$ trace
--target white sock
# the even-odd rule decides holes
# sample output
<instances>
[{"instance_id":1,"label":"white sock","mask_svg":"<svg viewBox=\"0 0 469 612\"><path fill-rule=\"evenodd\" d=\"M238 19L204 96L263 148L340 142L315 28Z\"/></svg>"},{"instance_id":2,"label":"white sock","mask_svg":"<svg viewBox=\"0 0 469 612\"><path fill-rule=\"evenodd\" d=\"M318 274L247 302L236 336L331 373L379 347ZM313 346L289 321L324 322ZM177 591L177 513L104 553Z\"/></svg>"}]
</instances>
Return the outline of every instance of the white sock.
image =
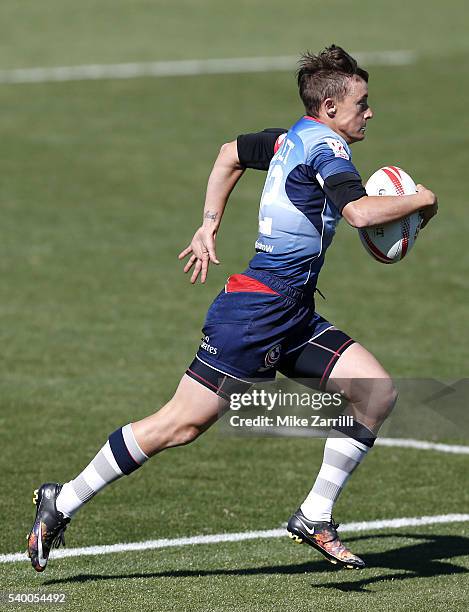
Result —
<instances>
[{"instance_id":1,"label":"white sock","mask_svg":"<svg viewBox=\"0 0 469 612\"><path fill-rule=\"evenodd\" d=\"M366 439L367 444L363 442L363 429L360 429L361 439L356 439L334 429L327 439L325 444L323 462L313 487L301 506L301 510L307 519L314 521L323 521L330 522L331 520L333 506L351 474L365 457L372 446L374 441L374 435L366 428L366 432L372 437Z\"/></svg>"},{"instance_id":2,"label":"white sock","mask_svg":"<svg viewBox=\"0 0 469 612\"><path fill-rule=\"evenodd\" d=\"M108 440L91 462L75 479L64 484L57 498L56 503L57 510L61 512L67 517L71 517L88 501L106 486L123 476L131 473L140 467L148 458L137 443L130 423L111 434Z\"/></svg>"}]
</instances>

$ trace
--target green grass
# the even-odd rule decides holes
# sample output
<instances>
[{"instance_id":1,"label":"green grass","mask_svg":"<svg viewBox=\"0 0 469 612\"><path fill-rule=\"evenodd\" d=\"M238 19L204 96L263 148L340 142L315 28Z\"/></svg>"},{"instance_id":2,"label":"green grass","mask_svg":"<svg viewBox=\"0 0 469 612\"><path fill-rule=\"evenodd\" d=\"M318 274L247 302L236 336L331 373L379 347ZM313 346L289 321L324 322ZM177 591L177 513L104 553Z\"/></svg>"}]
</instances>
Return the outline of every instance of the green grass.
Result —
<instances>
[{"instance_id":1,"label":"green grass","mask_svg":"<svg viewBox=\"0 0 469 612\"><path fill-rule=\"evenodd\" d=\"M436 0L408 2L397 0L391 4L385 0L361 0L355 3L348 0L331 0L327 3L316 0L295 0L288 2L265 0L240 0L232 7L216 0L99 0L83 0L78 4L70 0L3 0L0 6L0 67L4 69L21 67L65 65L220 57L244 57L266 55L292 55L309 48L315 50L333 42L355 51L399 49L414 49L433 57L449 51L468 52L469 42L466 34L467 8L465 0L448 0L443 8Z\"/></svg>"},{"instance_id":2,"label":"green grass","mask_svg":"<svg viewBox=\"0 0 469 612\"><path fill-rule=\"evenodd\" d=\"M271 126L289 126L302 112L290 73L1 86L0 352L0 471L2 478L0 553L21 551L33 516L30 491L46 479L68 480L81 469L116 427L157 410L170 396L197 347L206 308L229 274L243 270L252 253L263 173L247 173L233 195L219 236L218 253L223 265L211 271L206 286L190 286L176 257L199 223L206 180L219 146L238 134ZM455 380L466 376L469 351L464 332L469 327L466 237L469 229L465 176L469 158L466 142L469 59L462 1L446 3L444 14L436 1L395 4L392 12L381 2L348 3L238 3L235 10L213 2L158 3L146 2L22 2L1 3L0 67L208 57L291 54L335 40L352 49L414 49L420 53L417 64L405 67L371 67L370 100L375 112L365 143L353 148L355 162L365 178L383 164L397 163L440 195L440 214L421 234L414 250L402 264L382 267L365 253L354 230L342 223L318 285L328 299L318 302L320 312L371 349L394 376ZM371 566L360 574L334 571L309 550L278 540L197 547L55 561L44 576L35 576L26 564L1 565L0 588L66 590L71 610L131 609L176 610L363 610L368 604L378 610L465 610L463 581L469 568L467 526L453 524L346 538ZM279 527L309 490L321 461L321 443L307 440L226 438L214 429L192 446L163 454L129 479L116 484L94 500L67 531L69 546ZM352 479L337 506L336 517L343 521L468 512L467 463L463 456L377 447ZM467 444L465 422L457 441Z\"/></svg>"},{"instance_id":3,"label":"green grass","mask_svg":"<svg viewBox=\"0 0 469 612\"><path fill-rule=\"evenodd\" d=\"M91 609L96 610L116 609L193 610L277 611L286 609L297 611L362 610L369 606L378 611L431 609L436 611L451 610L466 610L467 602L465 589L469 559L467 525L454 525L411 529L389 530L348 536L347 542L367 558L372 567L359 572L335 569L304 546L295 546L287 540L261 540L220 545L210 545L112 555L99 558L87 557L57 561L48 575L33 576L26 565L18 565L9 589L36 592L66 593L67 603L58 607L62 610Z\"/></svg>"},{"instance_id":4,"label":"green grass","mask_svg":"<svg viewBox=\"0 0 469 612\"><path fill-rule=\"evenodd\" d=\"M213 431L191 447L165 453L129 479L118 483L93 501L82 513L70 529L68 542L71 547L155 538L274 528L280 526L303 499L313 483L322 455L322 443L305 440L237 439L229 440ZM385 519L423 514L467 513L469 498L467 491L455 488L455 483L464 483L468 460L463 456L442 456L438 453L395 449L376 448L347 485L347 491L337 504L336 515L342 521ZM56 411L56 416L62 424L52 448L44 448L39 470L36 456L31 452L22 460L21 465L10 470L10 478L16 482L16 494L2 501L12 528L2 533L1 552L15 552L22 549L24 535L28 530L34 514L31 496L36 483L46 478L62 481L83 468L83 459L104 443L103 436L126 417L123 412L110 427L98 419L94 433L83 431L71 418L65 419ZM73 430L75 438L84 444L71 443L65 438ZM34 447L34 437L24 436L26 447ZM62 458L57 466L57 456ZM452 478L447 478L448 468Z\"/></svg>"}]
</instances>

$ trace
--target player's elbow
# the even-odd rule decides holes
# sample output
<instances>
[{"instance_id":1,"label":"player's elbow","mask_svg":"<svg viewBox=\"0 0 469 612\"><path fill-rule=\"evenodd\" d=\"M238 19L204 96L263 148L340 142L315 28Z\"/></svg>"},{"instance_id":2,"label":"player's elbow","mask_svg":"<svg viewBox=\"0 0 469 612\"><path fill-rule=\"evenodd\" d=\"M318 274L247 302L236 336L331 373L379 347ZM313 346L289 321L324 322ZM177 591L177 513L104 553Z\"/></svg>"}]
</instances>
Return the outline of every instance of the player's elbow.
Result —
<instances>
[{"instance_id":1,"label":"player's elbow","mask_svg":"<svg viewBox=\"0 0 469 612\"><path fill-rule=\"evenodd\" d=\"M230 142L224 143L220 148L218 159L225 165L235 168L240 168L242 167L238 156L237 141L235 140Z\"/></svg>"},{"instance_id":2,"label":"player's elbow","mask_svg":"<svg viewBox=\"0 0 469 612\"><path fill-rule=\"evenodd\" d=\"M229 142L222 144L220 148L219 155L223 157L229 156L231 154L233 142Z\"/></svg>"},{"instance_id":3,"label":"player's elbow","mask_svg":"<svg viewBox=\"0 0 469 612\"><path fill-rule=\"evenodd\" d=\"M342 215L351 226L358 229L368 227L372 225L372 221L370 217L367 213L366 208L363 204L363 200L364 200L366 196L364 197L352 202L349 202L342 210Z\"/></svg>"}]
</instances>

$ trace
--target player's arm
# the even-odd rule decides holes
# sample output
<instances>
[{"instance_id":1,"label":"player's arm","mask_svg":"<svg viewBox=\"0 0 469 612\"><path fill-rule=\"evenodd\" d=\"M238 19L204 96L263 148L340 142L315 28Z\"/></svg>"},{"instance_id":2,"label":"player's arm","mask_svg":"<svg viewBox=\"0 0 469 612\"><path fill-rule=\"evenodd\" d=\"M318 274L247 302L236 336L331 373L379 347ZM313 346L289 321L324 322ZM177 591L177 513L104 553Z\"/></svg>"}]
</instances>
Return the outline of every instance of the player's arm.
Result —
<instances>
[{"instance_id":1,"label":"player's arm","mask_svg":"<svg viewBox=\"0 0 469 612\"><path fill-rule=\"evenodd\" d=\"M184 267L185 274L194 267L191 277L191 283L195 283L200 274L202 284L206 279L210 262L218 264L215 248L216 235L230 194L246 168L251 168L261 170L267 170L278 144L279 137L287 131L281 128L271 128L258 133L240 135L236 140L223 145L215 162L208 181L203 214L203 223L195 233L190 244L179 255L179 260L191 255Z\"/></svg>"},{"instance_id":2,"label":"player's arm","mask_svg":"<svg viewBox=\"0 0 469 612\"><path fill-rule=\"evenodd\" d=\"M342 214L349 224L357 228L363 228L383 224L397 220L410 214L415 212L420 211L423 217L422 227L424 227L433 216L437 214L438 207L436 195L419 183L416 194L397 196L371 196L363 195L359 198L346 204L342 209Z\"/></svg>"},{"instance_id":3,"label":"player's arm","mask_svg":"<svg viewBox=\"0 0 469 612\"><path fill-rule=\"evenodd\" d=\"M326 194L349 224L357 228L363 228L388 223L399 219L417 211L421 212L423 217L422 228L437 212L437 199L435 194L421 185L417 185L417 193L409 195L397 196L368 196L364 188L359 174L350 159L347 151L339 140L327 139L319 144L312 150L310 163L317 173L316 177Z\"/></svg>"},{"instance_id":4,"label":"player's arm","mask_svg":"<svg viewBox=\"0 0 469 612\"><path fill-rule=\"evenodd\" d=\"M215 245L216 235L230 194L236 184L241 177L245 169L241 164L239 160L236 140L223 145L215 162L208 180L204 207L202 224L195 233L190 244L179 255L179 259L184 259L187 255L191 255L184 267L185 274L194 266L191 278L191 283L195 283L200 273L202 283L205 282L210 262L219 264L216 254Z\"/></svg>"}]
</instances>

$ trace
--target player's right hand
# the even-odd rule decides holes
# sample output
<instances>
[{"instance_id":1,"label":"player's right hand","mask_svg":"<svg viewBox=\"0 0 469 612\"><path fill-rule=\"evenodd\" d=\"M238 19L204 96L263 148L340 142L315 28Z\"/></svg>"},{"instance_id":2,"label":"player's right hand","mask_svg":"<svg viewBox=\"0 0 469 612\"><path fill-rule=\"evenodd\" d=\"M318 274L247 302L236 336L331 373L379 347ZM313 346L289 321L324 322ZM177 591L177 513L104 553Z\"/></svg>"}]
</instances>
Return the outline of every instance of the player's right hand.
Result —
<instances>
[{"instance_id":1,"label":"player's right hand","mask_svg":"<svg viewBox=\"0 0 469 612\"><path fill-rule=\"evenodd\" d=\"M431 191L425 187L421 183L416 185L417 192L421 198L423 206L420 212L422 216L422 221L420 229L424 228L428 223L432 217L436 215L438 211L438 200L436 195Z\"/></svg>"},{"instance_id":2,"label":"player's right hand","mask_svg":"<svg viewBox=\"0 0 469 612\"><path fill-rule=\"evenodd\" d=\"M200 282L205 283L207 276L210 262L218 265L220 263L216 255L215 247L216 233L213 229L207 228L202 225L195 233L190 244L177 256L181 260L190 255L190 256L184 267L184 273L188 273L194 267L190 280L193 285L200 274Z\"/></svg>"}]
</instances>

